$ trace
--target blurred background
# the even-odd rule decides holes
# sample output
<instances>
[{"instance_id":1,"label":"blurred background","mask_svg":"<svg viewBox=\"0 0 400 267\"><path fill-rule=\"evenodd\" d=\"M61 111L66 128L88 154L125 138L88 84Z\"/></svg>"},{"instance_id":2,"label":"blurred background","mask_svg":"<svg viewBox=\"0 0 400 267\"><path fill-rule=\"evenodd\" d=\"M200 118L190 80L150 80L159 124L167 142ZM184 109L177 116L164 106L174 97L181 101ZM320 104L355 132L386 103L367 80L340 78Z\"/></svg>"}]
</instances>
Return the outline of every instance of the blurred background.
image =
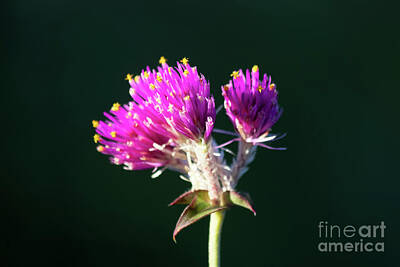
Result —
<instances>
[{"instance_id":1,"label":"blurred background","mask_svg":"<svg viewBox=\"0 0 400 267\"><path fill-rule=\"evenodd\" d=\"M398 9L388 1L308 1L83 1L16 0L2 2L1 29L2 72L1 87L3 145L0 190L1 224L0 241L3 266L207 266L208 217L179 233L176 245L172 240L172 232L183 207L167 207L168 203L190 187L174 173L168 171L156 179L150 179L150 171L127 171L110 164L106 156L96 153L91 120L103 118L102 114L115 102L125 103L130 100L128 83L124 79L126 73L138 73L147 65L155 67L160 56L165 56L171 65L185 56L210 80L217 105L223 104L219 87L228 81L233 69L250 68L255 64L272 76L278 87L283 115L272 131L288 135L273 145L289 147L287 151L259 150L250 170L239 183L237 190L250 193L257 211L256 218L245 209L233 208L227 214L222 235L222 266L395 266L399 244L399 173L398 169L399 65ZM384 253L322 253L317 250L319 221L342 225L387 224ZM233 130L228 118L222 111L217 117L217 128ZM223 142L230 138L216 134L217 142Z\"/></svg>"}]
</instances>

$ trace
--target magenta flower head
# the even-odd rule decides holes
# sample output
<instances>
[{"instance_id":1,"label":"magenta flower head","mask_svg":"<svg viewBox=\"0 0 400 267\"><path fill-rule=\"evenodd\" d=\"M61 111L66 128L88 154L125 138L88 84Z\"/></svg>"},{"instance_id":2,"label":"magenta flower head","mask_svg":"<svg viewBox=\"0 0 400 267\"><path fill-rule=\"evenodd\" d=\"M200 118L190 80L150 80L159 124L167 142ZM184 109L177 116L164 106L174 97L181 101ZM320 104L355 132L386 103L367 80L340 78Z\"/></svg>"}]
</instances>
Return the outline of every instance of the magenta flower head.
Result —
<instances>
[{"instance_id":1,"label":"magenta flower head","mask_svg":"<svg viewBox=\"0 0 400 267\"><path fill-rule=\"evenodd\" d=\"M203 76L198 74L196 67L191 67L185 57L175 68L168 66L163 56L160 60L161 67L152 70L148 67L135 77L129 74L126 79L130 85L130 93L133 100L124 106L115 102L109 113L105 112L106 121L93 121L93 125L96 129L95 142L102 144L96 149L103 154L111 155L111 163L125 165L125 169L133 170L165 166L179 170L182 170L185 166L186 155L178 149L190 140L208 142L215 120L215 107L214 100L210 93L209 84Z\"/></svg>"},{"instance_id":2,"label":"magenta flower head","mask_svg":"<svg viewBox=\"0 0 400 267\"><path fill-rule=\"evenodd\" d=\"M242 70L235 71L230 75L234 78L228 84L222 87L222 93L224 97L224 104L227 114L231 120L236 130L244 141L249 143L258 144L275 139L276 136L268 136L272 127L278 120L282 112L278 104L277 97L278 93L276 89L276 85L272 82L271 78L264 74L262 80L260 78L259 68L255 64L251 71L247 69L245 75Z\"/></svg>"}]
</instances>

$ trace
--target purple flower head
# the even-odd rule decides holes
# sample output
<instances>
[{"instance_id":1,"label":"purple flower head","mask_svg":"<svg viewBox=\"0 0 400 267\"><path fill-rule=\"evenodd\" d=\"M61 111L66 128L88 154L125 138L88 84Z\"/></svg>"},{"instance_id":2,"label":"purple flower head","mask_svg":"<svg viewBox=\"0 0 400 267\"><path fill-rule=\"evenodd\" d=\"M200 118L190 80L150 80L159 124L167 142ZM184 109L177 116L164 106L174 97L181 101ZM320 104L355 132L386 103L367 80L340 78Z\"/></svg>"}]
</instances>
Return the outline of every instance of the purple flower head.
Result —
<instances>
[{"instance_id":1,"label":"purple flower head","mask_svg":"<svg viewBox=\"0 0 400 267\"><path fill-rule=\"evenodd\" d=\"M262 80L259 79L259 68L255 65L250 72L248 68L245 75L241 70L235 71L230 75L234 78L228 84L222 87L222 93L224 97L224 104L227 114L233 123L236 130L244 141L251 143L257 143L271 140L276 137L267 137L271 128L277 121L281 114L281 110L278 104L276 85L272 83L271 78L264 74Z\"/></svg>"},{"instance_id":2,"label":"purple flower head","mask_svg":"<svg viewBox=\"0 0 400 267\"><path fill-rule=\"evenodd\" d=\"M186 58L181 60L182 64L178 62L176 68L169 67L163 56L160 60L161 67L152 70L148 67L135 77L128 73L127 78L131 87L129 92L134 100L123 106L115 102L109 113L105 112L106 121L92 121L97 133L94 137L94 141L101 144L98 148L99 152L112 156L111 161L116 164L124 164L126 169L142 169L165 166L177 169L183 168L186 157L179 149L189 138L195 142L208 141L215 121L215 106L214 99L210 94L209 83L202 74L198 74L196 67L191 67Z\"/></svg>"}]
</instances>

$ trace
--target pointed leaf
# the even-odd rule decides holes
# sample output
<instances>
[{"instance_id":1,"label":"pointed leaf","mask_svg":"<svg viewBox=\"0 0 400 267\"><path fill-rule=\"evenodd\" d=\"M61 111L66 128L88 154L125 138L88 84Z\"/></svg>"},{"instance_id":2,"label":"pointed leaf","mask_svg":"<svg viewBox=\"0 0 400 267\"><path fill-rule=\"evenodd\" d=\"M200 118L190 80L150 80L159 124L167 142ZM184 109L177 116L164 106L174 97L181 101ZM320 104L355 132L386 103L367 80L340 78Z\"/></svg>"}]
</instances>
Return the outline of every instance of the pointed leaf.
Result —
<instances>
[{"instance_id":1,"label":"pointed leaf","mask_svg":"<svg viewBox=\"0 0 400 267\"><path fill-rule=\"evenodd\" d=\"M200 200L204 201L209 202L209 198L208 191L206 190L198 190L194 191L190 191L186 192L181 195L168 205L168 206L172 206L178 204L190 204L196 195L200 197L199 201Z\"/></svg>"},{"instance_id":2,"label":"pointed leaf","mask_svg":"<svg viewBox=\"0 0 400 267\"><path fill-rule=\"evenodd\" d=\"M232 204L243 207L253 212L254 215L256 215L256 212L252 206L251 203L250 197L247 195L245 196L234 191L229 191L227 196L229 197L229 200Z\"/></svg>"},{"instance_id":3,"label":"pointed leaf","mask_svg":"<svg viewBox=\"0 0 400 267\"><path fill-rule=\"evenodd\" d=\"M172 206L178 204L189 204L191 203L193 199L196 194L196 191L188 191L179 196L167 206Z\"/></svg>"},{"instance_id":4,"label":"pointed leaf","mask_svg":"<svg viewBox=\"0 0 400 267\"><path fill-rule=\"evenodd\" d=\"M176 242L176 236L181 230L185 228L208 215L214 212L228 208L227 206L212 206L209 202L207 190L205 195L204 192L198 192L193 198L191 203L185 208L177 222L173 235L174 242Z\"/></svg>"}]
</instances>

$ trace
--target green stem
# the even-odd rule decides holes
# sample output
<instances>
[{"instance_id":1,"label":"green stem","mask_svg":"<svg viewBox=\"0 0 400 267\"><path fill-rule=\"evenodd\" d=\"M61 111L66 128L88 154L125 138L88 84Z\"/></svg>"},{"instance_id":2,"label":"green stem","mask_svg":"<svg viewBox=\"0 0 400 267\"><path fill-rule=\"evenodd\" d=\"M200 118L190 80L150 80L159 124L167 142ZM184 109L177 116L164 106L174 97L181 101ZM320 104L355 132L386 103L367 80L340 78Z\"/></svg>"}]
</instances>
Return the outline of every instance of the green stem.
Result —
<instances>
[{"instance_id":1,"label":"green stem","mask_svg":"<svg viewBox=\"0 0 400 267\"><path fill-rule=\"evenodd\" d=\"M211 214L210 216L209 237L209 244L208 248L209 258L209 267L220 267L220 248L221 232L224 218L225 212L223 209L222 211L218 211Z\"/></svg>"}]
</instances>

